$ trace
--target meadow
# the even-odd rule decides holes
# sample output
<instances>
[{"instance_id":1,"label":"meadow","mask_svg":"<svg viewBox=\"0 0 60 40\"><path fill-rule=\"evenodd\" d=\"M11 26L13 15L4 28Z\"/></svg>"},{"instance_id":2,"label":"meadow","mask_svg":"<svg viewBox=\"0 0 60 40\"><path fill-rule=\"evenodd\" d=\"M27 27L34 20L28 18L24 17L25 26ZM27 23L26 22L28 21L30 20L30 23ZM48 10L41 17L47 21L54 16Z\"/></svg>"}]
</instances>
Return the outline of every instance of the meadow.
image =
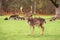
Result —
<instances>
[{"instance_id":1,"label":"meadow","mask_svg":"<svg viewBox=\"0 0 60 40\"><path fill-rule=\"evenodd\" d=\"M41 17L46 19L46 24L44 24L44 26L45 30L44 35L39 34L41 33L41 28L35 27L35 30L33 35L32 36L31 31L28 23L24 20L11 20L13 19L9 20L4 20L5 17L8 17L6 16L0 16L0 40L60 40L60 20L58 20L51 22L50 23L49 18L53 17L51 16L41 16Z\"/></svg>"}]
</instances>

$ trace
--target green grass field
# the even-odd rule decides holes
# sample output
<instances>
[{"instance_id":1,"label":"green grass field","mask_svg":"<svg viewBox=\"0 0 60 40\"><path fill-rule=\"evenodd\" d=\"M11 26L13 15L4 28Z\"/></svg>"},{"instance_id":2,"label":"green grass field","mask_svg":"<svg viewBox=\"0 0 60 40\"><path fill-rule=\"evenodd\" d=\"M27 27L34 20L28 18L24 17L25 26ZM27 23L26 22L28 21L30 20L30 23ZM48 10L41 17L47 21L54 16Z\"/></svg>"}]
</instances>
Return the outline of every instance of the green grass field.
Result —
<instances>
[{"instance_id":1,"label":"green grass field","mask_svg":"<svg viewBox=\"0 0 60 40\"><path fill-rule=\"evenodd\" d=\"M46 19L46 24L44 24L45 30L44 35L39 34L41 33L41 28L35 27L35 30L33 35L29 33L31 33L29 26L29 25L26 21L22 20L23 21L19 20L2 20L7 16L0 16L0 40L60 40L60 20L58 20L51 22L50 23L49 18L51 18L51 16L43 16L41 17ZM29 34L31 35L28 35Z\"/></svg>"}]
</instances>

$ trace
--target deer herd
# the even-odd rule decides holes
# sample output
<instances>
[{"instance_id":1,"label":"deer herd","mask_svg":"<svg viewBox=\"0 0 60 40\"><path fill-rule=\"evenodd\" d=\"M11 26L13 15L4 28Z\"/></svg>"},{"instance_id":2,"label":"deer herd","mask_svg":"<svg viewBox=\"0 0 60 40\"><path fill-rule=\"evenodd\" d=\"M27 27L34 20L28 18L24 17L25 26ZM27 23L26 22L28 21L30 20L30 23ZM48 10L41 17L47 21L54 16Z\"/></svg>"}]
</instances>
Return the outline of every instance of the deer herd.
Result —
<instances>
[{"instance_id":1,"label":"deer herd","mask_svg":"<svg viewBox=\"0 0 60 40\"><path fill-rule=\"evenodd\" d=\"M17 20L26 20L28 24L29 24L32 29L32 33L33 35L34 31L35 26L33 25L37 25L37 26L41 27L42 33L43 35L44 33L44 23L46 23L46 20L45 19L40 17L38 18L33 18L32 15L33 17L32 13L26 13L24 17L20 17L19 15L12 15L8 17L10 18L4 18L4 20L8 20L12 19ZM50 21L57 19L55 18L51 18Z\"/></svg>"}]
</instances>

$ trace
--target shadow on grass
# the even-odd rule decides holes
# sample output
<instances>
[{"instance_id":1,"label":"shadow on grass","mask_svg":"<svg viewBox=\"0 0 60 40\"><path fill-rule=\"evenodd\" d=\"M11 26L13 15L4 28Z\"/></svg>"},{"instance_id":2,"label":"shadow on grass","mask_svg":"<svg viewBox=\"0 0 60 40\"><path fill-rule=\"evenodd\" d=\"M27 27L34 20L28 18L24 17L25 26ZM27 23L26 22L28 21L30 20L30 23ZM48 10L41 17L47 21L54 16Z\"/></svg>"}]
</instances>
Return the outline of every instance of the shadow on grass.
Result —
<instances>
[{"instance_id":1,"label":"shadow on grass","mask_svg":"<svg viewBox=\"0 0 60 40\"><path fill-rule=\"evenodd\" d=\"M49 37L60 38L60 35L43 35L39 34L41 35L28 35L26 36L36 38L41 37Z\"/></svg>"}]
</instances>

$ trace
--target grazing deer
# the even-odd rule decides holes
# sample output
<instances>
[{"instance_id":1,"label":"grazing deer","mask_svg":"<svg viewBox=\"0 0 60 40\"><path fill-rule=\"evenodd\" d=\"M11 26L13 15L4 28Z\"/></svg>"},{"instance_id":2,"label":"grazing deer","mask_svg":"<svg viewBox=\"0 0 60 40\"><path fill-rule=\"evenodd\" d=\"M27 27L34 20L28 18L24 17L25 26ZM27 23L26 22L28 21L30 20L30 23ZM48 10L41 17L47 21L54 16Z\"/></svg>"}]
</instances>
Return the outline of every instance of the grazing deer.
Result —
<instances>
[{"instance_id":1,"label":"grazing deer","mask_svg":"<svg viewBox=\"0 0 60 40\"><path fill-rule=\"evenodd\" d=\"M18 20L25 20L25 18L23 17L19 17L19 15L12 15L8 18L10 19L13 18L11 19Z\"/></svg>"},{"instance_id":2,"label":"grazing deer","mask_svg":"<svg viewBox=\"0 0 60 40\"><path fill-rule=\"evenodd\" d=\"M54 17L53 17L49 20L52 21L54 21L58 18Z\"/></svg>"},{"instance_id":3,"label":"grazing deer","mask_svg":"<svg viewBox=\"0 0 60 40\"><path fill-rule=\"evenodd\" d=\"M19 16L17 15L12 15L8 18L10 19L13 18L11 19L17 20Z\"/></svg>"},{"instance_id":4,"label":"grazing deer","mask_svg":"<svg viewBox=\"0 0 60 40\"><path fill-rule=\"evenodd\" d=\"M5 19L4 17L4 20L8 20L7 16Z\"/></svg>"},{"instance_id":5,"label":"grazing deer","mask_svg":"<svg viewBox=\"0 0 60 40\"><path fill-rule=\"evenodd\" d=\"M18 17L19 20L25 20L25 18L23 17Z\"/></svg>"}]
</instances>

